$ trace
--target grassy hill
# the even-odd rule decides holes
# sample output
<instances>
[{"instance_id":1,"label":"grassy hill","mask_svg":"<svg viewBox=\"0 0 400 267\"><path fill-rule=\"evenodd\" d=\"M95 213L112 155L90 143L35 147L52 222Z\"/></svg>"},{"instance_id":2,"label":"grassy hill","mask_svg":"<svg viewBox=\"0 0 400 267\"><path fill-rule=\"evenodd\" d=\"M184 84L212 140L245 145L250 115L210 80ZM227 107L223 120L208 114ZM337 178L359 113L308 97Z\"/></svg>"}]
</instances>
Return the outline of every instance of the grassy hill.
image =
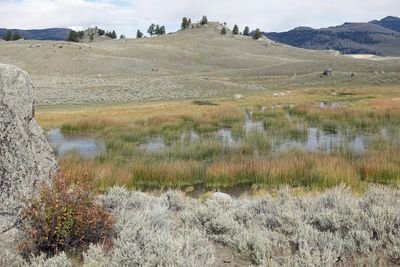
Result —
<instances>
[{"instance_id":1,"label":"grassy hill","mask_svg":"<svg viewBox=\"0 0 400 267\"><path fill-rule=\"evenodd\" d=\"M0 42L0 62L14 64L28 71L32 76L37 89L36 98L39 105L142 101L222 96L271 90L275 90L290 85L308 85L335 84L345 82L375 82L377 78L396 82L398 78L396 59L383 61L355 59L341 55L333 51L311 51L280 44L264 38L257 41L249 37L220 34L219 25L211 23L208 27L197 28L151 38L113 40L83 44L51 41L34 41ZM332 67L335 72L335 77L320 78L322 71ZM357 78L351 77L350 72L357 73ZM369 75L374 71L380 74Z\"/></svg>"}]
</instances>

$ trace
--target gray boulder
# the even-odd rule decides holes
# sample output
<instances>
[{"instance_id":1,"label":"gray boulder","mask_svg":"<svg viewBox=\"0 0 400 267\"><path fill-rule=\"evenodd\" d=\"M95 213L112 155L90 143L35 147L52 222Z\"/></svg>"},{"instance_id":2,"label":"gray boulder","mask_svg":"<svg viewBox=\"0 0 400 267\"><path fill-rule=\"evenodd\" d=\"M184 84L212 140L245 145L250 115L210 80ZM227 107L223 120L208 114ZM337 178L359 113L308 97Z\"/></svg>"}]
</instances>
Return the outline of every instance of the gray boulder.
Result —
<instances>
[{"instance_id":1,"label":"gray boulder","mask_svg":"<svg viewBox=\"0 0 400 267\"><path fill-rule=\"evenodd\" d=\"M329 68L329 69L324 70L322 74L324 76L333 76L333 69Z\"/></svg>"},{"instance_id":2,"label":"gray boulder","mask_svg":"<svg viewBox=\"0 0 400 267\"><path fill-rule=\"evenodd\" d=\"M0 212L16 212L19 205L18 202L21 198L31 195L42 181L49 181L51 175L57 174L58 166L53 152L45 137L42 129L38 124L35 118L34 99L32 83L27 73L16 67L9 65L0 64L0 200L2 203Z\"/></svg>"}]
</instances>

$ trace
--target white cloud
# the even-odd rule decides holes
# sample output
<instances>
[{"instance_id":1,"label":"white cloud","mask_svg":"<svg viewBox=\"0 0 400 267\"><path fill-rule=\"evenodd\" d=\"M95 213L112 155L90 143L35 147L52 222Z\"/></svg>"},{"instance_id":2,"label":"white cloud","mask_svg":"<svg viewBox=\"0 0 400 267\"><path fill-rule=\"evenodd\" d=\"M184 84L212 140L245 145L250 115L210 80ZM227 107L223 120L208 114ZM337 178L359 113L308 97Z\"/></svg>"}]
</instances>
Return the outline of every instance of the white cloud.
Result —
<instances>
[{"instance_id":1,"label":"white cloud","mask_svg":"<svg viewBox=\"0 0 400 267\"><path fill-rule=\"evenodd\" d=\"M234 0L106 0L0 0L0 8L2 15L0 19L0 27L9 28L34 28L67 27L71 25L75 28L84 28L95 24L108 30L116 29L118 33L122 33L133 36L138 28L144 31L151 22L167 25L168 30L176 30L179 26L180 19L184 16L190 17L194 20L198 20L203 14L208 16L210 20L218 20L222 22L226 22L230 25L237 24L243 28L246 24L253 28L257 27L267 31L281 31L290 29L297 26L323 27L342 23L346 21L366 21L383 18L388 15L400 16L400 6L397 0L268 0L254 0L248 1Z\"/></svg>"}]
</instances>

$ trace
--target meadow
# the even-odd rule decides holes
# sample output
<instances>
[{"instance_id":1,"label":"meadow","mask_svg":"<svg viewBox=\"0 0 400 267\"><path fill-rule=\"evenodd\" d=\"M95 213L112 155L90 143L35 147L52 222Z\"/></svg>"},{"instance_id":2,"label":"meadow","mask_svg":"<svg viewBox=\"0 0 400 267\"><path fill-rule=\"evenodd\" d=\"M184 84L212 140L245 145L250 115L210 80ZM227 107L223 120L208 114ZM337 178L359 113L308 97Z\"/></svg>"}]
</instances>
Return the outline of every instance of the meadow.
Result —
<instances>
[{"instance_id":1,"label":"meadow","mask_svg":"<svg viewBox=\"0 0 400 267\"><path fill-rule=\"evenodd\" d=\"M246 95L244 99L221 98L145 103L40 107L36 115L42 127L47 130L57 128L67 137L92 138L106 145L105 152L86 157L74 152L59 156L62 172L71 179L84 176L91 180L101 192L115 185L144 190L177 188L190 192L203 188L229 191L238 188L253 190L258 189L273 189L285 184L293 187L320 190L345 184L357 192L362 192L372 183L398 186L400 179L400 95L396 90L396 86L351 87L343 88L337 86L305 89L286 89Z\"/></svg>"}]
</instances>

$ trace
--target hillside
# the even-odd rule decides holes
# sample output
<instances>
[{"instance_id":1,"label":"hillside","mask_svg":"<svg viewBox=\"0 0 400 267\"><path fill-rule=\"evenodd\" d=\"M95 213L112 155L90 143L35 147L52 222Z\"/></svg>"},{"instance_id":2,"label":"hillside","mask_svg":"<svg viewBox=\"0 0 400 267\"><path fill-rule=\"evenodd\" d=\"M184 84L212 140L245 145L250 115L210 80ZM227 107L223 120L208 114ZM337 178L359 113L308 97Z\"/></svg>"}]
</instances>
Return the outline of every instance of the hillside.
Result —
<instances>
[{"instance_id":1,"label":"hillside","mask_svg":"<svg viewBox=\"0 0 400 267\"><path fill-rule=\"evenodd\" d=\"M278 42L306 49L320 49L324 50L331 49L339 51L345 54L371 54L383 56L400 56L400 19L395 17L388 17L378 21L373 21L369 23L346 23L342 25L333 27L318 29L314 29L306 27L299 27L287 32L276 33L278 32L264 33L267 37Z\"/></svg>"},{"instance_id":2,"label":"hillside","mask_svg":"<svg viewBox=\"0 0 400 267\"><path fill-rule=\"evenodd\" d=\"M378 25L395 31L400 32L400 18L391 16L389 16L381 20L375 20L370 22L370 23Z\"/></svg>"},{"instance_id":3,"label":"hillside","mask_svg":"<svg viewBox=\"0 0 400 267\"><path fill-rule=\"evenodd\" d=\"M207 27L197 28L152 38L111 40L101 42L83 43L72 43L52 41L34 41L0 42L0 62L19 66L30 73L36 87L36 97L38 105L95 103L102 102L123 102L224 96L269 90L279 90L280 87L290 85L315 85L357 81L365 83L375 82L377 79L398 82L398 67L396 59L383 62L350 58L331 51L310 51L276 43L264 38L257 41L249 37L235 36L229 33L223 37L215 24L211 24ZM334 68L335 76L324 79L320 77L323 69ZM357 73L357 78L351 77L350 72ZM386 74L370 75L373 71Z\"/></svg>"},{"instance_id":4,"label":"hillside","mask_svg":"<svg viewBox=\"0 0 400 267\"><path fill-rule=\"evenodd\" d=\"M26 39L35 40L66 40L71 30L70 29L62 28L39 29L31 30L8 29L6 29L0 28L0 37L4 36L9 30L13 33L19 33L20 36Z\"/></svg>"}]
</instances>

